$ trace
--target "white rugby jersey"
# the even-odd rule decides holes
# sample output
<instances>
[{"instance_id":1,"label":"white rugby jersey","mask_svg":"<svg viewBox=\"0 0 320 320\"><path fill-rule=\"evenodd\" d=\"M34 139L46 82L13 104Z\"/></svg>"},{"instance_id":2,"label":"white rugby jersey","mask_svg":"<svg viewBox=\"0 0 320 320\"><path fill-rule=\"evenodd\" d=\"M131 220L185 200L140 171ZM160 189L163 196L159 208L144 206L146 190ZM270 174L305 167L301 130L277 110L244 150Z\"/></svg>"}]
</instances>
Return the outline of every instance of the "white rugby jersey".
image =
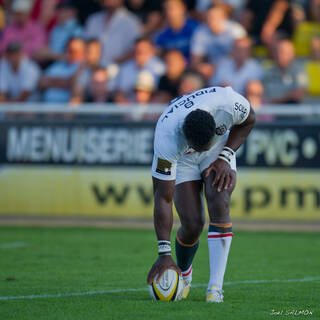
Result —
<instances>
[{"instance_id":1,"label":"white rugby jersey","mask_svg":"<svg viewBox=\"0 0 320 320\"><path fill-rule=\"evenodd\" d=\"M170 103L158 120L155 132L154 145L154 158L152 168L152 176L167 180L171 180L175 179L175 169L176 163L180 156L185 153L194 151L189 147L182 130L183 123L187 115L192 111L199 109L209 112L214 118L216 125L216 132L211 149L214 148L219 139L224 135L228 133L229 129L234 125L240 124L246 120L250 111L250 104L246 98L236 92L230 87L208 87L174 99Z\"/></svg>"}]
</instances>

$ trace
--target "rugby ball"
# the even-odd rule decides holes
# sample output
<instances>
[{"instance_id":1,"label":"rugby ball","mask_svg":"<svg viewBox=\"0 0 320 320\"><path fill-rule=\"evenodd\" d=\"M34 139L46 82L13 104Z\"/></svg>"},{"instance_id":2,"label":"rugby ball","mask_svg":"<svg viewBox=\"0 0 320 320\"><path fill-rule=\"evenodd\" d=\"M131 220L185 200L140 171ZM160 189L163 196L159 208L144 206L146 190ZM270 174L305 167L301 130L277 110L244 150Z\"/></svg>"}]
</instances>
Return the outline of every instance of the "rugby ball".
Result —
<instances>
[{"instance_id":1,"label":"rugby ball","mask_svg":"<svg viewBox=\"0 0 320 320\"><path fill-rule=\"evenodd\" d=\"M158 274L155 278L151 285L149 285L149 291L151 299L155 300L170 301L176 301L181 300L184 288L184 283L183 279L175 270L171 269L167 269L161 277L159 282L157 282Z\"/></svg>"}]
</instances>

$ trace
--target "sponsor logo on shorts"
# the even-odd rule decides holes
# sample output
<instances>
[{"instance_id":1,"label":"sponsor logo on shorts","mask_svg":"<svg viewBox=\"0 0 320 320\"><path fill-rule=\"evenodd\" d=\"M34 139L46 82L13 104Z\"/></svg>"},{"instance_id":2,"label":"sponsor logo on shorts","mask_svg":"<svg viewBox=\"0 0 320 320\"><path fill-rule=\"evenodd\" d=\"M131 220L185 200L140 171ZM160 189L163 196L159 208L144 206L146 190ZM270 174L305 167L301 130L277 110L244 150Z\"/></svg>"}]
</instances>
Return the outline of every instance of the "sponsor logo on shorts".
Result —
<instances>
[{"instance_id":1,"label":"sponsor logo on shorts","mask_svg":"<svg viewBox=\"0 0 320 320\"><path fill-rule=\"evenodd\" d=\"M164 159L158 158L157 161L157 165L156 172L162 174L167 175L171 175L171 171L172 163Z\"/></svg>"}]
</instances>

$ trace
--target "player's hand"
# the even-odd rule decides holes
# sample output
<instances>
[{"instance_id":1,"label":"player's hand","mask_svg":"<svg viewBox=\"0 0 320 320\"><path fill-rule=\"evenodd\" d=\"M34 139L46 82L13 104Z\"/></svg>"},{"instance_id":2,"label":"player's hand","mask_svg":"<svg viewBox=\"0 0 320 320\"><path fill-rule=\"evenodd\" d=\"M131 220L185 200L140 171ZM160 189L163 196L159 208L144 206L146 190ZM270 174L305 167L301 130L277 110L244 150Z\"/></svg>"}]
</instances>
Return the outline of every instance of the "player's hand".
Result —
<instances>
[{"instance_id":1,"label":"player's hand","mask_svg":"<svg viewBox=\"0 0 320 320\"><path fill-rule=\"evenodd\" d=\"M167 269L171 269L176 270L181 276L181 271L176 265L173 259L172 259L171 255L162 255L164 256L160 256L154 264L149 272L147 280L148 284L152 284L153 281L156 275L159 274L158 279L157 277L157 281L158 283L163 274Z\"/></svg>"},{"instance_id":2,"label":"player's hand","mask_svg":"<svg viewBox=\"0 0 320 320\"><path fill-rule=\"evenodd\" d=\"M210 175L211 171L215 171L215 177L213 181L212 186L213 186L217 185L217 191L219 192L223 190L224 189L228 189L232 187L235 181L235 172L231 169L230 164L223 160L218 158L218 159L211 164L205 171L205 177L207 177Z\"/></svg>"}]
</instances>

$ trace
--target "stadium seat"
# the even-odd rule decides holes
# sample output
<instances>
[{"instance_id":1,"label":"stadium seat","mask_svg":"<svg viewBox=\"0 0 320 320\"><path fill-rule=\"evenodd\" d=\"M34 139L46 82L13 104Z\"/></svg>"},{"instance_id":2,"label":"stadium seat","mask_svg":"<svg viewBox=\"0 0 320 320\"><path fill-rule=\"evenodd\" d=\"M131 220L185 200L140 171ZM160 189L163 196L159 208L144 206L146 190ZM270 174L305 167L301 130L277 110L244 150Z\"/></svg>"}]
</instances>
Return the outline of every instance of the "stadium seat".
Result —
<instances>
[{"instance_id":1,"label":"stadium seat","mask_svg":"<svg viewBox=\"0 0 320 320\"><path fill-rule=\"evenodd\" d=\"M306 72L309 78L308 93L311 95L316 96L320 96L320 62L314 61L310 61L305 64L305 66Z\"/></svg>"},{"instance_id":2,"label":"stadium seat","mask_svg":"<svg viewBox=\"0 0 320 320\"><path fill-rule=\"evenodd\" d=\"M293 37L293 41L295 46L296 53L297 55L302 57L309 56L311 52L311 42L312 38L316 36L320 36L320 23L312 22L301 22L297 27Z\"/></svg>"}]
</instances>

